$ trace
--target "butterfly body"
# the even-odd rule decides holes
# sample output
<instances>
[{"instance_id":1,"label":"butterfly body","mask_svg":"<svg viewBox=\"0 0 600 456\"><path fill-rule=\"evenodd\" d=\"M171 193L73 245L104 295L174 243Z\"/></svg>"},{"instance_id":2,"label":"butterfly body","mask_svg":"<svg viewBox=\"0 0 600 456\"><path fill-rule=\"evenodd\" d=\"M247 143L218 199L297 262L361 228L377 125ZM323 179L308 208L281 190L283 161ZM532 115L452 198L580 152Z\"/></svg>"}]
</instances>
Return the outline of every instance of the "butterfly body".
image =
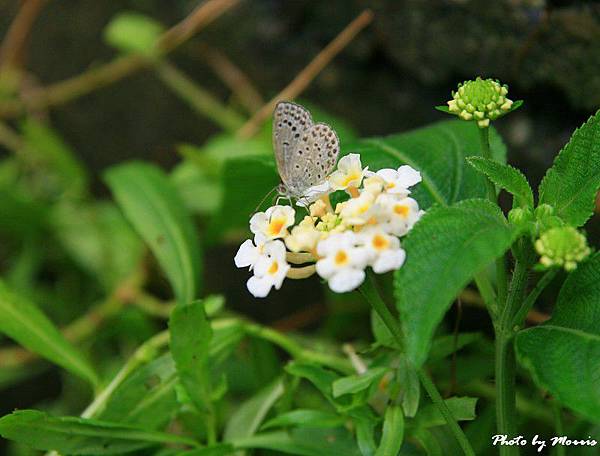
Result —
<instances>
[{"instance_id":1,"label":"butterfly body","mask_svg":"<svg viewBox=\"0 0 600 456\"><path fill-rule=\"evenodd\" d=\"M278 189L280 194L288 197L301 198L309 188L324 182L335 166L339 152L339 140L334 130L325 123L314 123L309 112L301 106L291 102L281 102L276 105L273 120L273 145L278 171L281 178L281 184Z\"/></svg>"}]
</instances>

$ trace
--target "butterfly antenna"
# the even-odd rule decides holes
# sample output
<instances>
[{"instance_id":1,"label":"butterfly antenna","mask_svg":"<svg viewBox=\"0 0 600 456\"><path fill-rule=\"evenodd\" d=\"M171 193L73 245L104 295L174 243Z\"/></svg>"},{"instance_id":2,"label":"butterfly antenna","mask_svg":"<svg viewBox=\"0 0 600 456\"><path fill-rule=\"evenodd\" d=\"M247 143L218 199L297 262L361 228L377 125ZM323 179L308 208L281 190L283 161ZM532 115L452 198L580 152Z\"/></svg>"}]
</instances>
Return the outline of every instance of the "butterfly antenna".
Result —
<instances>
[{"instance_id":1,"label":"butterfly antenna","mask_svg":"<svg viewBox=\"0 0 600 456\"><path fill-rule=\"evenodd\" d=\"M259 209L268 198L268 197L272 195L274 191L275 191L278 189L279 185L278 185L274 187L262 198L262 199L258 205L256 207L252 213L252 215L256 214L257 213Z\"/></svg>"}]
</instances>

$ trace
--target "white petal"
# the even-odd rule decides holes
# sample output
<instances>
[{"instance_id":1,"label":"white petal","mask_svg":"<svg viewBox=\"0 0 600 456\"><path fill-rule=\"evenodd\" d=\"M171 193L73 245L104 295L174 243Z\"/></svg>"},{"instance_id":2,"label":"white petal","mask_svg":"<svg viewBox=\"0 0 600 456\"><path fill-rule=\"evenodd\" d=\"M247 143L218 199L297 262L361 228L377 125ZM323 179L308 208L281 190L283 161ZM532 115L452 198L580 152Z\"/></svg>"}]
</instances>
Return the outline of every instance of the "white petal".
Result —
<instances>
[{"instance_id":1,"label":"white petal","mask_svg":"<svg viewBox=\"0 0 600 456\"><path fill-rule=\"evenodd\" d=\"M252 276L247 282L247 288L253 296L259 298L263 298L267 296L273 284L269 277L260 277Z\"/></svg>"},{"instance_id":2,"label":"white petal","mask_svg":"<svg viewBox=\"0 0 600 456\"><path fill-rule=\"evenodd\" d=\"M268 224L269 216L264 212L258 212L252 216L249 223L252 233L256 234L264 232ZM270 207L268 211L271 209Z\"/></svg>"},{"instance_id":3,"label":"white petal","mask_svg":"<svg viewBox=\"0 0 600 456\"><path fill-rule=\"evenodd\" d=\"M287 263L285 264L280 264L278 269L277 274L271 277L272 282L274 287L278 290L280 289L288 271L290 267Z\"/></svg>"},{"instance_id":4,"label":"white petal","mask_svg":"<svg viewBox=\"0 0 600 456\"><path fill-rule=\"evenodd\" d=\"M387 183L395 182L398 178L398 173L397 171L393 169L385 168L386 169L382 169L378 170L376 174L382 178Z\"/></svg>"},{"instance_id":5,"label":"white petal","mask_svg":"<svg viewBox=\"0 0 600 456\"><path fill-rule=\"evenodd\" d=\"M403 249L398 249L396 250L390 250L382 252L375 261L372 266L373 271L379 274L383 273L400 268L403 264L407 255Z\"/></svg>"},{"instance_id":6,"label":"white petal","mask_svg":"<svg viewBox=\"0 0 600 456\"><path fill-rule=\"evenodd\" d=\"M234 258L235 265L239 268L251 266L255 264L258 259L259 255L258 249L251 240L246 240L239 248Z\"/></svg>"},{"instance_id":7,"label":"white petal","mask_svg":"<svg viewBox=\"0 0 600 456\"><path fill-rule=\"evenodd\" d=\"M397 172L399 181L398 184L403 187L406 188L410 187L419 183L422 179L420 172L417 171L411 167L407 165L402 165L404 166L399 167Z\"/></svg>"},{"instance_id":8,"label":"white petal","mask_svg":"<svg viewBox=\"0 0 600 456\"><path fill-rule=\"evenodd\" d=\"M364 270L354 269L344 269L329 279L328 283L331 290L338 293L342 293L351 291L358 287L364 280L365 276Z\"/></svg>"},{"instance_id":9,"label":"white petal","mask_svg":"<svg viewBox=\"0 0 600 456\"><path fill-rule=\"evenodd\" d=\"M280 262L285 262L286 254L286 249L283 241L279 240L274 240L266 243L263 248L263 253Z\"/></svg>"},{"instance_id":10,"label":"white petal","mask_svg":"<svg viewBox=\"0 0 600 456\"><path fill-rule=\"evenodd\" d=\"M325 279L327 279L337 272L339 270L335 265L333 257L327 257L316 262L316 271L319 276Z\"/></svg>"}]
</instances>

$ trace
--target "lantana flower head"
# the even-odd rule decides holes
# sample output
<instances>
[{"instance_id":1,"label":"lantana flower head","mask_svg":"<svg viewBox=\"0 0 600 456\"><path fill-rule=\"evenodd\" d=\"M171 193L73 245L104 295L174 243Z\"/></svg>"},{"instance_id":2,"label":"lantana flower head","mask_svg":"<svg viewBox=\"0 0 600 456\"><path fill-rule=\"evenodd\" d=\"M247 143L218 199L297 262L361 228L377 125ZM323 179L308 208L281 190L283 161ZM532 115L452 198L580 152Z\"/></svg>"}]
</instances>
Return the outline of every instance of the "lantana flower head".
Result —
<instances>
[{"instance_id":1,"label":"lantana flower head","mask_svg":"<svg viewBox=\"0 0 600 456\"><path fill-rule=\"evenodd\" d=\"M254 215L250 221L250 229L255 234L254 241L248 239L241 245L235 258L236 267L247 267L255 274L247 282L248 289L256 297L265 297L272 288L279 289L285 278L296 279L306 278L315 273L327 282L332 291L340 293L351 291L361 285L366 276L366 269L370 267L376 274L385 273L399 268L405 263L406 253L402 248L399 237L404 236L420 218L422 213L416 200L410 197L410 188L421 181L421 174L409 166L404 165L396 169L384 169L374 172L362 167L359 154L349 154L340 160L337 168L326 180L325 184L316 186L322 194L313 202L303 198L295 204L303 207L308 214L295 226L295 210L289 206L273 206L266 211ZM329 195L342 189L349 195L333 208Z\"/></svg>"}]
</instances>

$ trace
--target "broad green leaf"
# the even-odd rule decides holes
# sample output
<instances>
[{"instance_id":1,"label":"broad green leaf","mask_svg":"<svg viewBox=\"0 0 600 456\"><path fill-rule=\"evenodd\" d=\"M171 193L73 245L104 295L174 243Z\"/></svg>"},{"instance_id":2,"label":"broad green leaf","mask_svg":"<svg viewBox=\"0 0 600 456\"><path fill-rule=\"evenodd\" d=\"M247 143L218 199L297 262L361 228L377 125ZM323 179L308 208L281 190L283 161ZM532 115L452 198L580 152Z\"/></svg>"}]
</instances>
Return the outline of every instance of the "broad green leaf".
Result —
<instances>
[{"instance_id":1,"label":"broad green leaf","mask_svg":"<svg viewBox=\"0 0 600 456\"><path fill-rule=\"evenodd\" d=\"M600 421L600 328L600 253L596 253L569 275L560 292L552 318L542 325L519 332L516 338L516 349L520 363L528 369L539 386L547 390L563 404L595 421Z\"/></svg>"},{"instance_id":2,"label":"broad green leaf","mask_svg":"<svg viewBox=\"0 0 600 456\"><path fill-rule=\"evenodd\" d=\"M404 434L404 416L401 407L396 405L388 405L385 414L382 435L380 443L374 456L380 456L397 455L402 445Z\"/></svg>"},{"instance_id":3,"label":"broad green leaf","mask_svg":"<svg viewBox=\"0 0 600 456\"><path fill-rule=\"evenodd\" d=\"M375 454L377 446L375 442L374 432L377 422L371 419L361 417L353 419L355 430L356 441L362 456L372 456Z\"/></svg>"},{"instance_id":4,"label":"broad green leaf","mask_svg":"<svg viewBox=\"0 0 600 456\"><path fill-rule=\"evenodd\" d=\"M396 304L401 317L406 343L407 356L416 367L421 366L426 359L431 339L436 328L454 299L476 274L504 253L513 242L514 234L497 206L486 200L467 200L450 207L436 207L427 212L402 243L408 255L405 265L395 273L395 290Z\"/></svg>"},{"instance_id":5,"label":"broad green leaf","mask_svg":"<svg viewBox=\"0 0 600 456\"><path fill-rule=\"evenodd\" d=\"M253 435L258 429L275 402L280 398L284 391L283 383L281 379L277 379L248 400L239 406L229 420L224 431L223 440L235 444L236 440L247 438Z\"/></svg>"},{"instance_id":6,"label":"broad green leaf","mask_svg":"<svg viewBox=\"0 0 600 456\"><path fill-rule=\"evenodd\" d=\"M533 192L526 178L521 171L507 164L503 164L483 157L474 156L472 157L467 157L467 161L478 171L487 176L493 183L514 195L517 204L513 206L517 206L533 208L534 202Z\"/></svg>"},{"instance_id":7,"label":"broad green leaf","mask_svg":"<svg viewBox=\"0 0 600 456\"><path fill-rule=\"evenodd\" d=\"M173 453L176 456L226 456L232 454L234 450L232 446L228 444L218 444L213 446L187 451L182 452L180 451Z\"/></svg>"},{"instance_id":8,"label":"broad green leaf","mask_svg":"<svg viewBox=\"0 0 600 456\"><path fill-rule=\"evenodd\" d=\"M280 453L307 456L341 455L348 456L360 456L361 454L356 446L352 437L345 428L328 429L308 428L295 428L289 432L279 431L259 434L232 442L236 448L260 448L274 451Z\"/></svg>"},{"instance_id":9,"label":"broad green leaf","mask_svg":"<svg viewBox=\"0 0 600 456\"><path fill-rule=\"evenodd\" d=\"M197 445L194 440L181 436L148 430L107 422L71 417L53 417L45 413L34 410L21 410L0 418L0 433L4 438L23 443L39 450L54 450L64 454L86 454L91 455L122 454L150 446L169 443L178 444Z\"/></svg>"},{"instance_id":10,"label":"broad green leaf","mask_svg":"<svg viewBox=\"0 0 600 456\"><path fill-rule=\"evenodd\" d=\"M285 369L289 374L309 380L326 398L333 402L334 402L332 387L333 383L341 377L339 375L329 370L325 369L320 366L315 364L294 361L289 363L285 366Z\"/></svg>"},{"instance_id":11,"label":"broad green leaf","mask_svg":"<svg viewBox=\"0 0 600 456\"><path fill-rule=\"evenodd\" d=\"M213 214L220 207L222 200L222 193L221 182L215 177L209 175L208 171L190 160L185 160L176 166L171 173L170 178L176 188L189 211L196 214L207 215Z\"/></svg>"},{"instance_id":12,"label":"broad green leaf","mask_svg":"<svg viewBox=\"0 0 600 456\"><path fill-rule=\"evenodd\" d=\"M104 421L123 423L140 426L146 429L157 429L165 425L174 415L178 407L175 391L177 380L174 362L170 354L166 354L139 368L120 384L111 395L105 406L94 418Z\"/></svg>"},{"instance_id":13,"label":"broad green leaf","mask_svg":"<svg viewBox=\"0 0 600 456\"><path fill-rule=\"evenodd\" d=\"M201 266L200 261L200 249L192 221L180 197L167 177L160 169L152 165L139 162L134 162L110 168L105 175L105 179L119 205L130 222L150 247L170 281L179 303L190 303L196 295Z\"/></svg>"},{"instance_id":14,"label":"broad green leaf","mask_svg":"<svg viewBox=\"0 0 600 456\"><path fill-rule=\"evenodd\" d=\"M77 158L76 154L71 148L52 128L37 121L32 118L29 118L22 123L21 128L24 142L32 159L37 165L41 165L46 171L45 184L58 191L72 197L80 196L86 192L88 183L88 177L84 168Z\"/></svg>"},{"instance_id":15,"label":"broad green leaf","mask_svg":"<svg viewBox=\"0 0 600 456\"><path fill-rule=\"evenodd\" d=\"M593 212L596 194L600 186L600 110L584 124L574 132L569 142L560 152L556 158L553 165L547 172L539 188L539 204L548 204L554 207L557 215L564 219L568 224L578 227L584 224L591 216Z\"/></svg>"},{"instance_id":16,"label":"broad green leaf","mask_svg":"<svg viewBox=\"0 0 600 456\"><path fill-rule=\"evenodd\" d=\"M385 325L377 313L373 309L371 312L371 330L375 339L377 343L383 346L395 349L400 349L393 335Z\"/></svg>"},{"instance_id":17,"label":"broad green leaf","mask_svg":"<svg viewBox=\"0 0 600 456\"><path fill-rule=\"evenodd\" d=\"M327 412L319 410L297 409L282 414L266 422L260 429L264 430L277 427L300 426L321 427L328 428L341 426L347 420L342 416L332 412Z\"/></svg>"},{"instance_id":18,"label":"broad green leaf","mask_svg":"<svg viewBox=\"0 0 600 456\"><path fill-rule=\"evenodd\" d=\"M444 401L457 421L466 421L476 419L475 409L478 398L466 397L453 397L444 400ZM413 422L413 426L425 428L444 425L446 422L438 407L434 404L430 404L420 410Z\"/></svg>"},{"instance_id":19,"label":"broad green leaf","mask_svg":"<svg viewBox=\"0 0 600 456\"><path fill-rule=\"evenodd\" d=\"M83 268L98 280L108 292L112 292L116 285L131 274L138 265L144 250L143 245L137 235L131 228L119 210L113 204L105 203L83 205L66 202L54 206L51 218L52 225L55 235L72 258Z\"/></svg>"},{"instance_id":20,"label":"broad green leaf","mask_svg":"<svg viewBox=\"0 0 600 456\"><path fill-rule=\"evenodd\" d=\"M148 56L153 56L156 51L156 44L160 36L163 32L164 28L160 23L149 17L135 12L125 12L119 14L109 22L104 31L104 38L107 43L123 52L130 52L139 53Z\"/></svg>"},{"instance_id":21,"label":"broad green leaf","mask_svg":"<svg viewBox=\"0 0 600 456\"><path fill-rule=\"evenodd\" d=\"M222 206L216 215L210 227L211 238L219 239L225 236L233 234L247 234L249 219L263 199L278 185L279 181L274 160L271 156L252 156L228 160L224 166L222 180L222 184L224 191ZM267 205L271 204L270 200Z\"/></svg>"},{"instance_id":22,"label":"broad green leaf","mask_svg":"<svg viewBox=\"0 0 600 456\"><path fill-rule=\"evenodd\" d=\"M26 348L73 373L89 381L95 385L97 381L97 376L93 368L79 351L69 343L48 318L31 302L10 290L4 283L0 281L0 331Z\"/></svg>"},{"instance_id":23,"label":"broad green leaf","mask_svg":"<svg viewBox=\"0 0 600 456\"><path fill-rule=\"evenodd\" d=\"M336 398L342 395L356 393L362 391L370 387L373 383L378 381L385 373L387 369L383 367L377 367L368 370L363 374L357 375L359 374L340 378L336 380L332 383L332 389L333 397Z\"/></svg>"},{"instance_id":24,"label":"broad green leaf","mask_svg":"<svg viewBox=\"0 0 600 456\"><path fill-rule=\"evenodd\" d=\"M424 209L434 204L449 205L461 200L486 196L485 177L466 164L465 157L479 154L480 146L478 128L472 123L453 120L438 123L412 131L386 137L363 139L345 149L345 153L360 153L363 166L368 165L370 170L375 171L384 168L396 168L404 164L410 165L421 173L423 180L420 184L414 187L412 195ZM495 160L504 163L506 159L506 151L501 139L494 129L490 133L491 150Z\"/></svg>"},{"instance_id":25,"label":"broad green leaf","mask_svg":"<svg viewBox=\"0 0 600 456\"><path fill-rule=\"evenodd\" d=\"M170 341L171 352L176 364L180 380L182 384L198 411L205 411L210 405L210 373L208 363L210 342L212 334L211 328L205 314L204 306L202 301L195 301L189 305L176 306L171 315L169 322L169 327L171 336Z\"/></svg>"}]
</instances>

